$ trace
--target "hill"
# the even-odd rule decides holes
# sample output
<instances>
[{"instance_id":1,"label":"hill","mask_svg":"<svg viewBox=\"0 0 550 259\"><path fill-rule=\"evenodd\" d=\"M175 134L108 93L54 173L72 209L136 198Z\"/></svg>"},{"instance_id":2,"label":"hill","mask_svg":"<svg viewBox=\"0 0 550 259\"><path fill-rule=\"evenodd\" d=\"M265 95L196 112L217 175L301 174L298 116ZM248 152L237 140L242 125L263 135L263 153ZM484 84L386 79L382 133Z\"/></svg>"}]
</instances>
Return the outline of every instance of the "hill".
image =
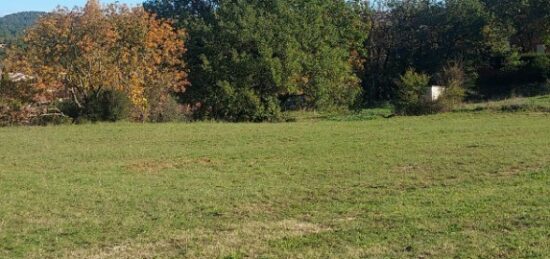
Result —
<instances>
[{"instance_id":1,"label":"hill","mask_svg":"<svg viewBox=\"0 0 550 259\"><path fill-rule=\"evenodd\" d=\"M12 14L0 17L0 42L6 43L15 40L18 36L22 34L26 28L33 24L44 12L22 12L18 13Z\"/></svg>"}]
</instances>

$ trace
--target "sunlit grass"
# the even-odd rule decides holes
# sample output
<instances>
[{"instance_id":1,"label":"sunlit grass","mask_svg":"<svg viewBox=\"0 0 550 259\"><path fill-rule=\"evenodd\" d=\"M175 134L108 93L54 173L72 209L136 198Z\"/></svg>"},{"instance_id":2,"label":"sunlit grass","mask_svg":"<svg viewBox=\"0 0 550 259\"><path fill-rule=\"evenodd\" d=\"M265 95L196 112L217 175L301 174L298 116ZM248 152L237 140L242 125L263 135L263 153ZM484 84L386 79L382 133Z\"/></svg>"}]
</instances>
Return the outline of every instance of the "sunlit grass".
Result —
<instances>
[{"instance_id":1,"label":"sunlit grass","mask_svg":"<svg viewBox=\"0 0 550 259\"><path fill-rule=\"evenodd\" d=\"M506 112L528 111L529 112L550 112L550 94L545 96L527 97L519 97L506 99L497 101L493 101L478 103L473 103L465 104L457 108L457 111L479 111L484 110Z\"/></svg>"},{"instance_id":2,"label":"sunlit grass","mask_svg":"<svg viewBox=\"0 0 550 259\"><path fill-rule=\"evenodd\" d=\"M78 258L254 257L277 258L440 257L531 257L548 258L550 253L550 117L548 113L482 113L454 113L434 116L348 121L307 120L280 124L236 124L214 123L177 124L96 124L73 126L0 128L0 258L28 257L43 258L69 257Z\"/></svg>"}]
</instances>

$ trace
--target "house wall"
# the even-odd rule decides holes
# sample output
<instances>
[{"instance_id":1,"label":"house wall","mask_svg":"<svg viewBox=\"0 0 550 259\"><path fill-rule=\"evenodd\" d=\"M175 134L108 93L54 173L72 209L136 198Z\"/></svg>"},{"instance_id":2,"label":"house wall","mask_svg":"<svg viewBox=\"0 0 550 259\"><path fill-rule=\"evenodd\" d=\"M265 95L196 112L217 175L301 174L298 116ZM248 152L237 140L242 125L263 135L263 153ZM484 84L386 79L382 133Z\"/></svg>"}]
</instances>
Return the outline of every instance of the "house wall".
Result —
<instances>
[{"instance_id":1,"label":"house wall","mask_svg":"<svg viewBox=\"0 0 550 259\"><path fill-rule=\"evenodd\" d=\"M427 90L425 98L430 101L435 101L439 99L443 94L445 90L445 87L439 86L432 86L427 89Z\"/></svg>"},{"instance_id":2,"label":"house wall","mask_svg":"<svg viewBox=\"0 0 550 259\"><path fill-rule=\"evenodd\" d=\"M436 86L432 86L431 89L432 89L432 93L431 97L434 101L439 99L443 94L445 89L444 87Z\"/></svg>"}]
</instances>

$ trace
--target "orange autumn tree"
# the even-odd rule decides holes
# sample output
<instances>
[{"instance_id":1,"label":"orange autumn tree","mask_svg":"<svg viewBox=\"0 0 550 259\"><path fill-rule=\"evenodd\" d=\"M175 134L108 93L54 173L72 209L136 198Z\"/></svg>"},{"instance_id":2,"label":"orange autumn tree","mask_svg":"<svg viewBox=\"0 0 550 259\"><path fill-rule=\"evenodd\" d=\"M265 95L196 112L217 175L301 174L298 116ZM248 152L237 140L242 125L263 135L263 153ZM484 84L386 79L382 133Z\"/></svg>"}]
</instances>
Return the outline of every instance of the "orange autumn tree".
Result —
<instances>
[{"instance_id":1,"label":"orange autumn tree","mask_svg":"<svg viewBox=\"0 0 550 259\"><path fill-rule=\"evenodd\" d=\"M182 61L182 57L186 50L184 46L184 32L175 30L170 22L159 20L139 7L133 8L116 4L101 6L97 0L90 0L84 8L68 9L58 9L42 18L25 33L24 44L11 50L5 63L7 70L22 72L33 77L32 84L38 94L36 98L50 100L61 98L73 102L79 109L83 109L92 96L107 91L114 91L125 94L131 102L134 117L144 119L155 105L166 100L170 93L183 92L188 84L185 65Z\"/></svg>"}]
</instances>

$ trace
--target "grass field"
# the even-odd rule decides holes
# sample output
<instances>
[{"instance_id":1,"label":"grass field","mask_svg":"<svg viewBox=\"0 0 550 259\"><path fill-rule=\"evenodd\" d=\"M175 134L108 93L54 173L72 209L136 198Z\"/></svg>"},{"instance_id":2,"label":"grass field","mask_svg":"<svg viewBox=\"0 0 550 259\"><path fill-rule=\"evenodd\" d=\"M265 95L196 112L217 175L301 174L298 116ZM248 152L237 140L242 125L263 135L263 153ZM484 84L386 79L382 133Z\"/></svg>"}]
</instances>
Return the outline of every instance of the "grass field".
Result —
<instances>
[{"instance_id":1,"label":"grass field","mask_svg":"<svg viewBox=\"0 0 550 259\"><path fill-rule=\"evenodd\" d=\"M494 111L513 112L517 111L546 112L550 112L550 95L544 95L546 96L526 97L521 97L513 98L502 100L479 103L475 103L465 104L461 107L456 110L460 111L476 111L487 110Z\"/></svg>"},{"instance_id":2,"label":"grass field","mask_svg":"<svg viewBox=\"0 0 550 259\"><path fill-rule=\"evenodd\" d=\"M72 126L0 128L0 258L57 258L61 257L84 258L351 258L367 257L464 258L478 257L489 258L550 258L550 113L497 113L485 111L431 116L351 121L325 120L275 124L234 124L212 123L177 124L105 124Z\"/></svg>"}]
</instances>

